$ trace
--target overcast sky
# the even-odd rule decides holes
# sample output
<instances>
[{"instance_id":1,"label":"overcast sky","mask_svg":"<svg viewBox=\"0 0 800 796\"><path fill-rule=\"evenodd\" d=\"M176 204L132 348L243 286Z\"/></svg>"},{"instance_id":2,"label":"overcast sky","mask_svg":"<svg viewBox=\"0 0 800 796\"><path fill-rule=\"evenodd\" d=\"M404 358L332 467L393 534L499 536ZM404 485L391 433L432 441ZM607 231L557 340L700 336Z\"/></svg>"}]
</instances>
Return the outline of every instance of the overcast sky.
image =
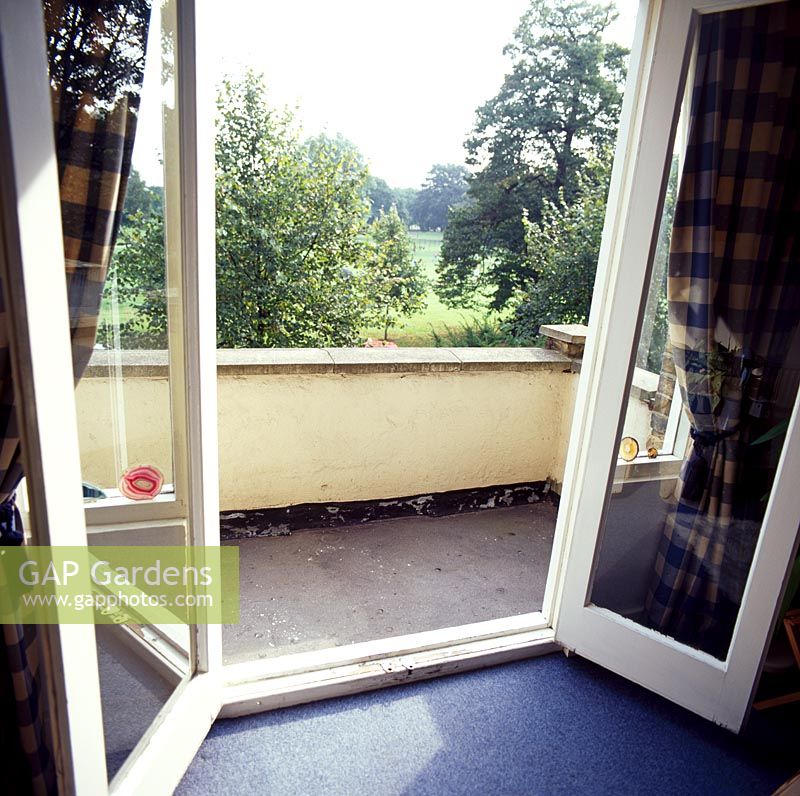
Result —
<instances>
[{"instance_id":1,"label":"overcast sky","mask_svg":"<svg viewBox=\"0 0 800 796\"><path fill-rule=\"evenodd\" d=\"M473 124L476 108L497 93L510 62L502 54L529 0L406 0L396 3L381 3L374 0L291 0L280 2L253 0L228 0L216 6L214 63L219 77L251 67L265 74L270 104L295 108L305 136L323 131L342 134L354 142L366 157L372 173L395 187L418 187L433 163L464 162L463 142ZM133 164L150 184L160 184L160 122L157 87L158 65L149 62ZM616 0L621 14L609 36L629 47L632 40L637 0Z\"/></svg>"}]
</instances>

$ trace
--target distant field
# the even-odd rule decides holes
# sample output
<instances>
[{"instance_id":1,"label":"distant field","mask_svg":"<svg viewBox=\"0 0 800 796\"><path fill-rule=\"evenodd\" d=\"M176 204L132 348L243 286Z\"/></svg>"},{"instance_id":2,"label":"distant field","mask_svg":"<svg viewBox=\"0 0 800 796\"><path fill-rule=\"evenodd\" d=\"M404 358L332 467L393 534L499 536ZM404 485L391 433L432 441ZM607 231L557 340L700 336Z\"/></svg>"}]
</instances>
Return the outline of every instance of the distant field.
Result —
<instances>
[{"instance_id":1,"label":"distant field","mask_svg":"<svg viewBox=\"0 0 800 796\"><path fill-rule=\"evenodd\" d=\"M392 327L389 332L389 338L402 347L417 346L432 346L434 342L432 330L442 334L447 326L453 329L483 315L480 311L447 308L438 298L432 288L436 278L436 265L441 247L443 234L439 232L429 232L411 231L410 235L413 241L415 250L414 258L421 261L424 271L431 283L431 288L428 295L426 308L418 313L405 319L403 327ZM364 330L365 337L382 338L384 329L377 327L370 327Z\"/></svg>"}]
</instances>

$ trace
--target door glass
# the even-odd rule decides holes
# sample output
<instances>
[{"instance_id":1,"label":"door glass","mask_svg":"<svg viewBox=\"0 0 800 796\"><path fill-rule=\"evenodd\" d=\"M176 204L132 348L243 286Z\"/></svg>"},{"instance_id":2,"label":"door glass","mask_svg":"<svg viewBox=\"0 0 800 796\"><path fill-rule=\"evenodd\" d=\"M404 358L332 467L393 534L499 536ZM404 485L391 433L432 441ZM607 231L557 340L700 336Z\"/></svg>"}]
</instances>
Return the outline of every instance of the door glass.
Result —
<instances>
[{"instance_id":1,"label":"door glass","mask_svg":"<svg viewBox=\"0 0 800 796\"><path fill-rule=\"evenodd\" d=\"M676 153L672 161L653 263L652 275L643 312L641 331L637 345L631 387L631 397L627 405L622 434L623 438L636 441L623 452L627 459L651 459L664 454L671 454L676 443L677 420L680 415L680 401L676 400L674 372L668 328L667 271L669 246L675 202L679 159Z\"/></svg>"},{"instance_id":2,"label":"door glass","mask_svg":"<svg viewBox=\"0 0 800 796\"><path fill-rule=\"evenodd\" d=\"M178 163L176 147L163 145L165 128L175 124L176 96L173 64L175 51L175 3L123 3L116 0L92 5L44 1L58 159L70 311L79 318L73 338L73 359L78 382L76 397L85 501L111 506L120 520L89 532L90 545L186 545L186 524L181 521L153 525L122 523L127 504L137 501L173 499L173 441L170 394L168 317L180 306L180 289L168 289L167 264L179 259L179 243L172 239L169 257L165 252L165 228L179 229L177 192L163 188L176 182ZM104 613L120 624L97 625L97 646L108 772L113 777L188 672L189 633L187 624L145 624L138 612L109 602ZM96 588L95 597L122 599L122 590Z\"/></svg>"},{"instance_id":3,"label":"door glass","mask_svg":"<svg viewBox=\"0 0 800 796\"><path fill-rule=\"evenodd\" d=\"M786 8L778 5L703 16L694 72L682 123L668 180L638 344L634 348L632 386L625 406L589 602L613 611L721 659L726 658L777 467L800 375L800 285L796 265L798 209L790 178L800 156L795 132L786 133L787 103L779 101L789 75L790 45L773 32L787 29ZM768 117L758 109L770 106ZM736 50L745 41L747 52Z\"/></svg>"},{"instance_id":4,"label":"door glass","mask_svg":"<svg viewBox=\"0 0 800 796\"><path fill-rule=\"evenodd\" d=\"M102 149L95 141L90 152L109 161L102 172L89 171L84 163L64 165L60 147L62 206L80 206L79 192L86 191L90 203L95 193L114 192L114 199L99 198L100 211L116 213L117 237L87 251L85 243L70 245L70 229L65 232L68 265L86 273L85 311L93 317L99 300L96 340L74 365L84 369L76 393L79 435L85 501L105 505L151 499L172 499L174 482L167 323L168 301L165 244L165 163L161 115L174 106L171 35L161 33L161 4L140 3L131 11L123 3L109 2L92 15L79 4L54 5L48 13L62 17L62 27L50 26L51 82L57 108L72 102L82 115L76 124L81 134L99 124L112 142ZM89 32L85 40L112 47L108 63L98 75L94 54L74 45L68 35L79 28ZM109 170L121 171L122 208L106 175ZM87 107L74 99L89 87L95 94ZM70 135L69 120L61 111L60 128L62 139ZM118 29L124 43L111 44ZM113 141L121 135L125 138L120 150ZM134 80L143 67L143 84ZM131 167L124 186L128 157ZM66 228L70 223L68 211L64 211ZM145 34L139 29L149 23L149 31Z\"/></svg>"}]
</instances>

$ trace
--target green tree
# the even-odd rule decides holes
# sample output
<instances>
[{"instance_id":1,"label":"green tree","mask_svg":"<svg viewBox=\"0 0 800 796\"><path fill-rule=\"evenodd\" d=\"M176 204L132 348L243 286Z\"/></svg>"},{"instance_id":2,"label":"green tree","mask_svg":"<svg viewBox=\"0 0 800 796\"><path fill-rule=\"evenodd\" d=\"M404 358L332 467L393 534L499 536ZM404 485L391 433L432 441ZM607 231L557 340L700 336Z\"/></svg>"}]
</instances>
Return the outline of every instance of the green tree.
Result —
<instances>
[{"instance_id":1,"label":"green tree","mask_svg":"<svg viewBox=\"0 0 800 796\"><path fill-rule=\"evenodd\" d=\"M240 79L223 81L218 97L218 130L216 147L217 261L217 342L220 347L342 346L354 344L374 311L367 275L369 248L367 237L366 167L354 144L341 137L316 136L302 141L290 112L269 109L262 78L249 71ZM128 345L164 345L166 321L163 219L159 215L139 213L123 228L111 268L120 296L135 313L123 331Z\"/></svg>"},{"instance_id":2,"label":"green tree","mask_svg":"<svg viewBox=\"0 0 800 796\"><path fill-rule=\"evenodd\" d=\"M387 340L390 328L398 325L400 318L424 308L428 284L419 263L412 258L412 244L406 228L394 204L387 213L382 211L370 226L370 234L372 250L369 267L369 280L375 308L375 318L384 328L383 340Z\"/></svg>"},{"instance_id":3,"label":"green tree","mask_svg":"<svg viewBox=\"0 0 800 796\"><path fill-rule=\"evenodd\" d=\"M105 284L104 296L115 296L133 315L122 323L119 331L122 345L127 348L165 348L167 343L166 275L163 214L137 210L122 223ZM106 320L101 318L98 339L113 342L114 336Z\"/></svg>"},{"instance_id":4,"label":"green tree","mask_svg":"<svg viewBox=\"0 0 800 796\"><path fill-rule=\"evenodd\" d=\"M443 229L447 226L449 210L463 202L467 189L468 170L463 165L451 164L435 164L430 170L422 187L416 195L412 209L412 220L424 230Z\"/></svg>"},{"instance_id":5,"label":"green tree","mask_svg":"<svg viewBox=\"0 0 800 796\"><path fill-rule=\"evenodd\" d=\"M157 214L163 213L163 188L147 185L137 170L132 168L128 179L123 214L123 222L129 223L132 217L140 212L144 215Z\"/></svg>"},{"instance_id":6,"label":"green tree","mask_svg":"<svg viewBox=\"0 0 800 796\"><path fill-rule=\"evenodd\" d=\"M547 202L571 202L578 188L578 177L591 153L608 146L614 140L621 101L627 51L620 46L604 42L603 35L616 16L613 4L570 0L554 3L543 0L532 0L505 52L511 59L511 69L497 95L478 110L476 126L467 141L468 163L477 170L469 185L466 204L451 211L438 268L437 292L450 306L470 306L482 292L489 294L493 308L502 308L536 276L526 255L525 213L530 221L537 223Z\"/></svg>"},{"instance_id":7,"label":"green tree","mask_svg":"<svg viewBox=\"0 0 800 796\"><path fill-rule=\"evenodd\" d=\"M387 212L396 202L396 198L394 192L385 180L371 175L367 178L366 187L366 194L370 204L369 222L373 222L382 212Z\"/></svg>"},{"instance_id":8,"label":"green tree","mask_svg":"<svg viewBox=\"0 0 800 796\"><path fill-rule=\"evenodd\" d=\"M413 222L411 212L418 190L414 188L392 188L398 212L402 220L409 226Z\"/></svg>"},{"instance_id":9,"label":"green tree","mask_svg":"<svg viewBox=\"0 0 800 796\"><path fill-rule=\"evenodd\" d=\"M677 192L679 157L673 156L662 214L657 244L651 274L651 284L645 306L641 332L637 352L636 365L659 374L662 369L662 359L669 339L667 285L669 250Z\"/></svg>"},{"instance_id":10,"label":"green tree","mask_svg":"<svg viewBox=\"0 0 800 796\"><path fill-rule=\"evenodd\" d=\"M136 169L132 169L128 180L121 224L104 289L105 306L102 306L97 339L113 346L116 332L109 322L110 301L121 300L120 313L124 318L131 311L134 316L123 321L119 330L121 342L127 347L165 347L167 338L165 261L164 254L163 187L147 185Z\"/></svg>"},{"instance_id":11,"label":"green tree","mask_svg":"<svg viewBox=\"0 0 800 796\"><path fill-rule=\"evenodd\" d=\"M379 318L386 336L401 317L422 308L428 285L417 262L413 262L408 231L394 203L368 224L367 168L356 146L341 136L318 135L302 141L290 112L271 110L265 101L263 80L251 72L240 79L224 81L218 96L218 132L216 148L217 226L217 338L219 347L336 346L356 344L362 327ZM160 211L160 193L136 178L107 281L133 315L122 327L123 343L130 347L158 347L166 345L167 320L163 215Z\"/></svg>"},{"instance_id":12,"label":"green tree","mask_svg":"<svg viewBox=\"0 0 800 796\"><path fill-rule=\"evenodd\" d=\"M369 221L372 222L379 216L381 211L388 212L394 204L400 217L407 226L412 222L411 207L417 192L415 189L398 189L390 187L384 179L369 175L366 184L366 195L370 205Z\"/></svg>"},{"instance_id":13,"label":"green tree","mask_svg":"<svg viewBox=\"0 0 800 796\"><path fill-rule=\"evenodd\" d=\"M551 323L586 323L589 316L604 221L610 169L607 161L598 161L589 164L574 186L572 202L567 203L563 189L557 202L544 201L538 222L523 219L527 249L527 270L533 275L526 290L517 294L513 315L508 324L511 335L521 341L533 342L538 334L540 325Z\"/></svg>"},{"instance_id":14,"label":"green tree","mask_svg":"<svg viewBox=\"0 0 800 796\"><path fill-rule=\"evenodd\" d=\"M367 205L363 198L367 172L357 149L344 138L319 135L302 143L291 113L273 111L266 103L263 79L250 71L240 80L225 80L219 93L216 153L218 346L227 347L335 346L353 344L369 307L362 276Z\"/></svg>"}]
</instances>

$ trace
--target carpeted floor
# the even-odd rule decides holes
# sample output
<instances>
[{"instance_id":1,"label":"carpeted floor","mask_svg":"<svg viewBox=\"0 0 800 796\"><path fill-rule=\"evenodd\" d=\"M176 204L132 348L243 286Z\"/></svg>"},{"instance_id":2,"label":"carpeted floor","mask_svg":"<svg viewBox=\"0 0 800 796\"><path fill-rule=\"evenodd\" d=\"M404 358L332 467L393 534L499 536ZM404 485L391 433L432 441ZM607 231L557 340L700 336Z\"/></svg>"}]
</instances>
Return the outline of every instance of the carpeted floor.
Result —
<instances>
[{"instance_id":1,"label":"carpeted floor","mask_svg":"<svg viewBox=\"0 0 800 796\"><path fill-rule=\"evenodd\" d=\"M216 723L180 785L177 794L349 794L559 794L769 794L800 767L800 715L786 709L756 716L744 738L731 734L586 661L555 654L522 662L359 695Z\"/></svg>"}]
</instances>

